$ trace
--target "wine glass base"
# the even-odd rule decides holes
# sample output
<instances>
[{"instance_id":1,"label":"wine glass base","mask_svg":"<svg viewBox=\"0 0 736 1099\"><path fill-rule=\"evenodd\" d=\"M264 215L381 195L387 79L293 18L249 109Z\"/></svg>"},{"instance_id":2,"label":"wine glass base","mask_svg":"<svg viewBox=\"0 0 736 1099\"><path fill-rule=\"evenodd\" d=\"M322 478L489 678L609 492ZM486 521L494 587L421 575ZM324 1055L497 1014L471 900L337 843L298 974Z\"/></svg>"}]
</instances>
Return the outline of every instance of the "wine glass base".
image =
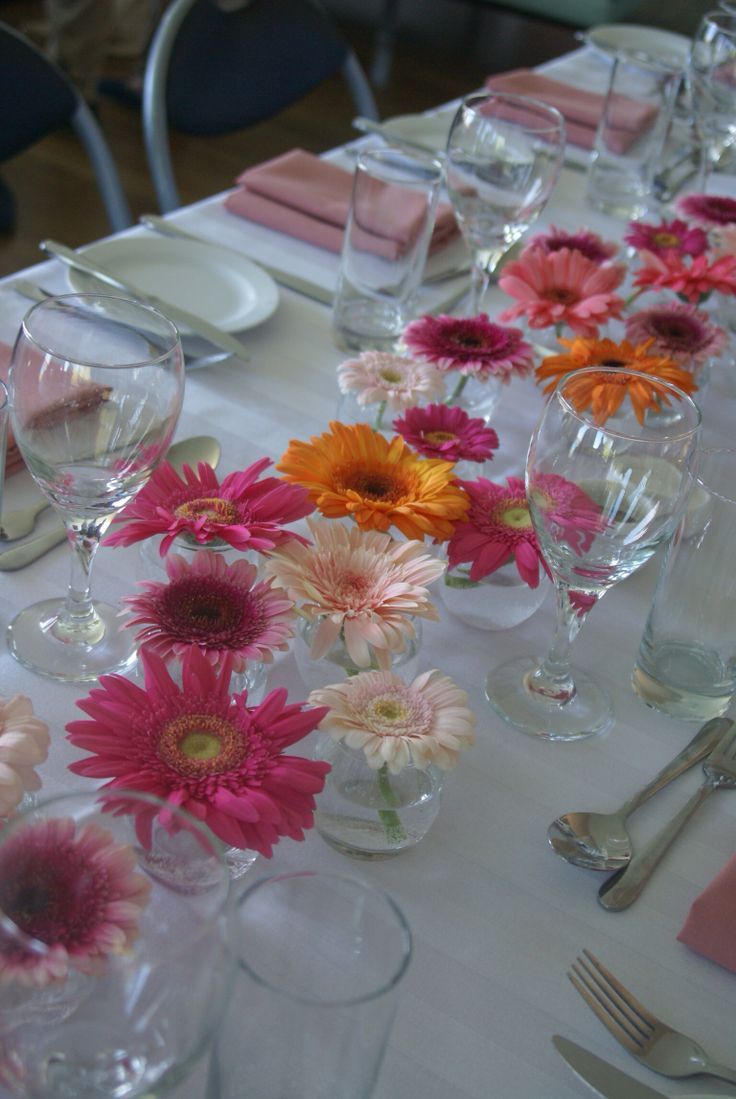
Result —
<instances>
[{"instance_id":1,"label":"wine glass base","mask_svg":"<svg viewBox=\"0 0 736 1099\"><path fill-rule=\"evenodd\" d=\"M573 699L561 705L541 700L525 686L525 678L539 667L539 661L529 657L520 657L492 670L486 678L485 694L492 707L505 721L524 732L544 739L558 741L573 741L604 733L613 722L613 705L608 693L585 673L577 669L572 672L577 691Z\"/></svg>"},{"instance_id":2,"label":"wine glass base","mask_svg":"<svg viewBox=\"0 0 736 1099\"><path fill-rule=\"evenodd\" d=\"M94 608L105 630L100 640L94 644L63 641L54 636L52 630L65 605L64 598L54 598L31 605L20 612L7 628L6 637L9 650L17 661L34 672L56 680L68 682L80 682L96 680L102 674L113 672L125 672L136 662L137 652L132 632L121 628L120 608L95 601Z\"/></svg>"}]
</instances>

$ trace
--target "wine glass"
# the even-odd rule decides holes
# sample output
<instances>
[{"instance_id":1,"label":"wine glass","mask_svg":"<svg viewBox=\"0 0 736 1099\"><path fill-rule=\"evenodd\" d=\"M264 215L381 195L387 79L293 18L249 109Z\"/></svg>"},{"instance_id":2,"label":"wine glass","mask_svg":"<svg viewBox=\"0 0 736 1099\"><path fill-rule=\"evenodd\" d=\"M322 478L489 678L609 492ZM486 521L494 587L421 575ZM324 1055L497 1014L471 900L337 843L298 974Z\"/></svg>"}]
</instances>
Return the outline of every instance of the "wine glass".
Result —
<instances>
[{"instance_id":1,"label":"wine glass","mask_svg":"<svg viewBox=\"0 0 736 1099\"><path fill-rule=\"evenodd\" d=\"M90 599L90 569L100 540L113 518L144 485L167 449L176 426L183 398L184 359L176 327L154 308L127 299L105 295L83 294L50 298L33 307L25 317L12 352L9 376L12 430L30 474L63 519L73 551L72 574L66 598L48 599L24 609L7 627L9 650L21 664L49 677L66 681L91 680L106 672L123 670L135 660L134 640L121 628L118 608Z\"/></svg>"},{"instance_id":2,"label":"wine glass","mask_svg":"<svg viewBox=\"0 0 736 1099\"><path fill-rule=\"evenodd\" d=\"M446 154L446 181L448 193L461 230L472 254L471 314L477 314L491 278L504 254L519 240L544 208L557 181L562 164L565 145L565 126L563 117L557 109L530 98L511 94L485 92L464 97L449 130Z\"/></svg>"},{"instance_id":3,"label":"wine glass","mask_svg":"<svg viewBox=\"0 0 736 1099\"><path fill-rule=\"evenodd\" d=\"M736 12L728 9L708 12L701 19L692 41L688 70L688 76L695 123L703 150L699 187L705 191L709 175L732 150L736 139Z\"/></svg>"},{"instance_id":4,"label":"wine glass","mask_svg":"<svg viewBox=\"0 0 736 1099\"><path fill-rule=\"evenodd\" d=\"M570 667L570 648L588 612L608 589L644 565L675 528L690 486L690 463L699 435L700 413L692 400L672 384L620 367L579 369L564 377L548 401L531 438L526 465L527 495L532 523L541 550L554 579L558 608L557 626L551 648L542 660L521 656L490 672L486 681L486 696L501 717L524 731L551 740L572 740L605 731L612 719L612 704L607 694L590 676ZM589 395L614 394L622 386L654 393L661 404L677 406L679 417L642 414L642 422L632 413L618 413L606 422L596 413L581 407Z\"/></svg>"},{"instance_id":5,"label":"wine glass","mask_svg":"<svg viewBox=\"0 0 736 1099\"><path fill-rule=\"evenodd\" d=\"M227 1003L236 966L230 882L220 843L204 825L173 804L133 791L93 791L51 797L9 821L0 833L0 1091L24 1099L122 1099L163 1094L179 1084L205 1050Z\"/></svg>"}]
</instances>

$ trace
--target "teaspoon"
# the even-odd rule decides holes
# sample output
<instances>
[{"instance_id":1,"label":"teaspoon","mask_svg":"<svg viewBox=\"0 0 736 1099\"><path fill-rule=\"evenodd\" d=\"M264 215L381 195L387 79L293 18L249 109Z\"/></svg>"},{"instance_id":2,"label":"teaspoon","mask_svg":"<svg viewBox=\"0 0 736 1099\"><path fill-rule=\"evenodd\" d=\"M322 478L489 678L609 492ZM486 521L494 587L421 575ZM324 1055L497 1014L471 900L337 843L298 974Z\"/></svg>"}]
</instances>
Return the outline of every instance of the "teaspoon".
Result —
<instances>
[{"instance_id":1,"label":"teaspoon","mask_svg":"<svg viewBox=\"0 0 736 1099\"><path fill-rule=\"evenodd\" d=\"M710 720L701 728L691 742L647 784L624 803L617 811L608 813L575 812L561 815L548 828L548 842L555 852L571 864L590 869L613 872L627 865L632 856L631 840L625 825L626 818L638 807L669 783L709 754L733 723L729 718L719 717Z\"/></svg>"}]
</instances>

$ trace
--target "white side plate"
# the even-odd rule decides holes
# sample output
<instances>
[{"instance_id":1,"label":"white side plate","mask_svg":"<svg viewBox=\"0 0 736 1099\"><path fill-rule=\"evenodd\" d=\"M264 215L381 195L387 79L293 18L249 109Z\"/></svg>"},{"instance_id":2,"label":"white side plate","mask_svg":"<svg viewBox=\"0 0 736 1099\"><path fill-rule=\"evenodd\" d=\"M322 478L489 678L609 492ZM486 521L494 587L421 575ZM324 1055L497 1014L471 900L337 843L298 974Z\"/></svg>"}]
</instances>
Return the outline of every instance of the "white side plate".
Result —
<instances>
[{"instance_id":1,"label":"white side plate","mask_svg":"<svg viewBox=\"0 0 736 1099\"><path fill-rule=\"evenodd\" d=\"M643 52L655 57L674 58L684 67L688 59L691 43L688 38L678 33L649 26L632 24L603 24L584 32L582 37L595 48L609 55L614 55L618 52Z\"/></svg>"}]
</instances>

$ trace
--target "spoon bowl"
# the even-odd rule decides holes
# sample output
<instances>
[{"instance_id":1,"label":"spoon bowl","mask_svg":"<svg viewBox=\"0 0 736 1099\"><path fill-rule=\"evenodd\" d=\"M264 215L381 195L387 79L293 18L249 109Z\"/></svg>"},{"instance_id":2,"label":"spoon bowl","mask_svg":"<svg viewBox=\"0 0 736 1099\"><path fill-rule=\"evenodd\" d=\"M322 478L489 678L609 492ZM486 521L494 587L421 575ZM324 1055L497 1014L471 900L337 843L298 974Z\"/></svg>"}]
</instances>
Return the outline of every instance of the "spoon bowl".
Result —
<instances>
[{"instance_id":1,"label":"spoon bowl","mask_svg":"<svg viewBox=\"0 0 736 1099\"><path fill-rule=\"evenodd\" d=\"M604 871L614 871L626 865L632 857L632 843L621 812L602 813L584 812L574 812L561 815L548 827L548 841L553 850L565 860L583 868Z\"/></svg>"},{"instance_id":2,"label":"spoon bowl","mask_svg":"<svg viewBox=\"0 0 736 1099\"><path fill-rule=\"evenodd\" d=\"M166 455L166 459L179 473L184 463L195 469L199 462L204 462L215 468L219 462L221 450L218 440L205 434L184 439L171 445Z\"/></svg>"}]
</instances>

